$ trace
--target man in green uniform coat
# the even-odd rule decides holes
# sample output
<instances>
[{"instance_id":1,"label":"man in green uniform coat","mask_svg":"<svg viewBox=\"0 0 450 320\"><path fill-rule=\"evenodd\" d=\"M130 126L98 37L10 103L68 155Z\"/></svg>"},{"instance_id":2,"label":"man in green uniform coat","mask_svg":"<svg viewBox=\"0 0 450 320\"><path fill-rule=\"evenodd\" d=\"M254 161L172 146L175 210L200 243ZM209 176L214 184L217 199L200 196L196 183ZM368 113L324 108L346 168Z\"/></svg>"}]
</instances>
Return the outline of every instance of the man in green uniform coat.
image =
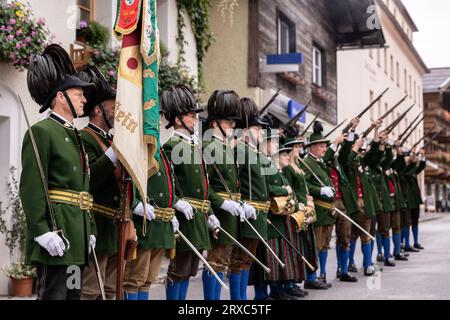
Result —
<instances>
[{"instance_id":1,"label":"man in green uniform coat","mask_svg":"<svg viewBox=\"0 0 450 320\"><path fill-rule=\"evenodd\" d=\"M317 220L315 224L315 231L319 253L319 259L321 275L320 280L326 284L326 263L333 227L336 221L333 214L334 210L334 206L335 190L332 183L330 170L323 158L326 156L327 150L328 140L324 139L322 134L323 128L321 123L316 121L313 126L313 132L308 145L309 151L301 164L301 168L305 173L305 177L308 184L308 189L313 197L317 214ZM317 280L310 277L305 285L305 289L309 287L309 282ZM322 181L318 181L315 176L316 176Z\"/></svg>"},{"instance_id":2,"label":"man in green uniform coat","mask_svg":"<svg viewBox=\"0 0 450 320\"><path fill-rule=\"evenodd\" d=\"M178 85L162 93L161 106L168 123L167 128L174 127L174 134L164 146L165 151L169 160L173 165L176 190L176 195L190 203L183 202L175 204L176 215L180 225L179 229L189 240L198 251L207 250L211 248L209 232L208 227L214 230L221 224L211 210L209 198L209 188L206 168L198 142L194 139L195 127L198 122L197 113L204 111L198 108L192 91L184 85ZM194 276L198 273L199 258L185 242L178 242L176 246L176 256L170 263L167 276L166 296L167 300L185 300L189 284L189 278ZM192 207L196 210L194 214Z\"/></svg>"},{"instance_id":3,"label":"man in green uniform coat","mask_svg":"<svg viewBox=\"0 0 450 320\"><path fill-rule=\"evenodd\" d=\"M235 239L239 239L239 219L244 220L245 212L241 204L240 185L237 165L234 158L234 150L230 142L233 135L236 122L239 118L238 114L240 110L240 98L234 91L222 90L215 90L208 101L208 115L207 124L210 128L204 136L205 141L203 152L210 184L209 197L213 211L220 222L220 226ZM230 265L232 251L234 242L222 232L214 232L212 239L212 247L208 252L207 261L222 280ZM221 286L209 270L204 269L202 277L205 300L220 300ZM240 291L240 283L230 282L232 292Z\"/></svg>"},{"instance_id":4,"label":"man in green uniform coat","mask_svg":"<svg viewBox=\"0 0 450 320\"><path fill-rule=\"evenodd\" d=\"M99 69L93 66L88 66L78 74L79 78L96 86L87 91L87 102L84 107L84 116L89 116L89 125L81 131L81 134L89 160L91 174L90 189L94 199L93 212L96 224L97 238L96 250L98 263L104 286L105 295L108 300L114 300L116 291L117 257L117 228L114 218L119 206L120 193L115 174L117 159L111 146L112 142L112 136L109 132L112 128L113 123L115 100L115 91L109 84ZM83 300L95 300L101 295L94 266L85 268L82 297Z\"/></svg>"},{"instance_id":5,"label":"man in green uniform coat","mask_svg":"<svg viewBox=\"0 0 450 320\"><path fill-rule=\"evenodd\" d=\"M49 108L53 111L48 118L33 125L32 130L36 141L41 167L40 169L29 132L24 137L22 148L22 172L20 182L20 197L26 217L27 226L26 263L36 265L38 277L38 300L80 300L83 269L88 262L88 253L95 247L94 220L89 211L92 207L92 197L89 193L89 164L79 132L73 125L73 119L84 114L83 107L86 102L83 90L91 85L75 76L75 71L66 50L54 44L47 47L42 55L32 56L27 76L28 89L34 101L39 104L41 113ZM43 169L44 179L39 173ZM48 200L45 189L48 188Z\"/></svg>"},{"instance_id":6,"label":"man in green uniform coat","mask_svg":"<svg viewBox=\"0 0 450 320\"><path fill-rule=\"evenodd\" d=\"M174 233L178 231L179 222L175 215L175 207L190 207L188 203L178 198L175 193L175 187L172 167L163 149L161 148L158 162L159 166L159 171L148 179L147 195L151 204L146 203L146 233L143 232L144 220L144 205L138 194L134 202L133 221L137 230L138 240L137 259L128 262L125 274L124 286L125 296L127 300L149 300L149 291L151 284L157 280L160 272L165 250L171 250L175 248L174 237Z\"/></svg>"},{"instance_id":7,"label":"man in green uniform coat","mask_svg":"<svg viewBox=\"0 0 450 320\"><path fill-rule=\"evenodd\" d=\"M264 165L268 163L266 158L257 150L257 145L262 142L262 127L268 125L260 117L258 107L252 99L248 98L241 98L241 118L240 125L243 130L243 136L236 147L236 155L239 166L239 175L241 187L241 194L244 201L243 207L247 219L261 236L267 241L267 213L269 209L269 196L266 181ZM253 261L248 255L239 248L234 246L230 266L230 282L237 283L231 287L241 288L238 290L234 290L230 292L232 300L247 300L247 288L249 280L250 269ZM240 223L240 233L241 243L255 256L259 241L259 238L253 229L248 226L247 221Z\"/></svg>"}]
</instances>

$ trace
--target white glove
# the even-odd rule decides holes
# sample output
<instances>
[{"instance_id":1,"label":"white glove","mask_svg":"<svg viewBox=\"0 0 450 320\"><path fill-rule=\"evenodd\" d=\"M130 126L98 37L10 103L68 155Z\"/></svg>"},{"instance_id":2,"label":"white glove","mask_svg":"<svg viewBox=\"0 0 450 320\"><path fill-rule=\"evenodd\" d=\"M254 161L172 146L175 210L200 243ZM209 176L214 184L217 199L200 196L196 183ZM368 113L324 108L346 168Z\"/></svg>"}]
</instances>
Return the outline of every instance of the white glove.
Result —
<instances>
[{"instance_id":1,"label":"white glove","mask_svg":"<svg viewBox=\"0 0 450 320\"><path fill-rule=\"evenodd\" d=\"M150 204L146 203L145 207L146 213L146 219L150 221L155 219L155 216L154 209ZM133 212L135 215L143 217L144 213L144 206L142 202L139 202L137 206L134 208Z\"/></svg>"},{"instance_id":2,"label":"white glove","mask_svg":"<svg viewBox=\"0 0 450 320\"><path fill-rule=\"evenodd\" d=\"M176 233L179 229L179 222L175 216L174 216L172 220L171 221L174 233Z\"/></svg>"},{"instance_id":3,"label":"white glove","mask_svg":"<svg viewBox=\"0 0 450 320\"><path fill-rule=\"evenodd\" d=\"M63 256L65 248L66 248L64 243L60 236L58 235L54 232L48 232L40 236L34 238L34 239L39 245L47 250L51 256Z\"/></svg>"},{"instance_id":4,"label":"white glove","mask_svg":"<svg viewBox=\"0 0 450 320\"><path fill-rule=\"evenodd\" d=\"M191 205L186 201L182 200L178 200L176 204L174 206L175 209L181 212L185 215L187 221L188 220L192 220L193 218L193 209Z\"/></svg>"},{"instance_id":5,"label":"white glove","mask_svg":"<svg viewBox=\"0 0 450 320\"><path fill-rule=\"evenodd\" d=\"M246 219L250 219L255 220L257 219L256 210L255 208L250 205L249 205L246 203L245 202L243 208L245 212L245 215Z\"/></svg>"},{"instance_id":6,"label":"white glove","mask_svg":"<svg viewBox=\"0 0 450 320\"><path fill-rule=\"evenodd\" d=\"M243 209L241 205L237 202L232 200L225 200L220 208L225 211L229 212L231 215L236 216L240 216L244 210Z\"/></svg>"},{"instance_id":7,"label":"white glove","mask_svg":"<svg viewBox=\"0 0 450 320\"><path fill-rule=\"evenodd\" d=\"M215 231L219 226L220 228L220 222L214 214L213 214L208 217L208 223L210 230Z\"/></svg>"},{"instance_id":8,"label":"white glove","mask_svg":"<svg viewBox=\"0 0 450 320\"><path fill-rule=\"evenodd\" d=\"M320 194L325 196L329 198L333 198L334 196L334 192L332 188L330 187L322 187L320 190Z\"/></svg>"},{"instance_id":9,"label":"white glove","mask_svg":"<svg viewBox=\"0 0 450 320\"><path fill-rule=\"evenodd\" d=\"M90 235L89 242L89 253L91 253L92 247L95 251L96 243L96 239L95 235Z\"/></svg>"}]
</instances>

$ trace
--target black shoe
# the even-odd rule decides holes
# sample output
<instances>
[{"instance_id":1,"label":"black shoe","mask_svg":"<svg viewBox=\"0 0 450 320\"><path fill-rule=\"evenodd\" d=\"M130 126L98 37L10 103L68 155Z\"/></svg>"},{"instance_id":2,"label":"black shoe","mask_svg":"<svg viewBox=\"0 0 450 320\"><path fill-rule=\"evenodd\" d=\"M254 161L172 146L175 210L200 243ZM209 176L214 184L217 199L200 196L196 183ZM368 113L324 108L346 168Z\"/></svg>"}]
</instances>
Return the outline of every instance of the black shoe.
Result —
<instances>
[{"instance_id":1,"label":"black shoe","mask_svg":"<svg viewBox=\"0 0 450 320\"><path fill-rule=\"evenodd\" d=\"M384 265L390 267L394 267L397 265L389 259L387 260L385 260Z\"/></svg>"},{"instance_id":2,"label":"black shoe","mask_svg":"<svg viewBox=\"0 0 450 320\"><path fill-rule=\"evenodd\" d=\"M410 248L405 248L405 252L418 252L421 251L413 247L408 247Z\"/></svg>"},{"instance_id":3,"label":"black shoe","mask_svg":"<svg viewBox=\"0 0 450 320\"><path fill-rule=\"evenodd\" d=\"M384 255L380 254L378 254L376 259L378 263L379 262L383 262L385 259L384 260Z\"/></svg>"},{"instance_id":4,"label":"black shoe","mask_svg":"<svg viewBox=\"0 0 450 320\"><path fill-rule=\"evenodd\" d=\"M349 264L348 271L353 273L357 273L358 271L358 270L355 264L354 263L350 263L352 264Z\"/></svg>"},{"instance_id":5,"label":"black shoe","mask_svg":"<svg viewBox=\"0 0 450 320\"><path fill-rule=\"evenodd\" d=\"M420 244L416 244L415 243L414 248L422 250L425 248Z\"/></svg>"},{"instance_id":6,"label":"black shoe","mask_svg":"<svg viewBox=\"0 0 450 320\"><path fill-rule=\"evenodd\" d=\"M342 274L340 278L340 281L347 282L356 282L359 280L355 277L351 276L347 273L348 274Z\"/></svg>"},{"instance_id":7,"label":"black shoe","mask_svg":"<svg viewBox=\"0 0 450 320\"><path fill-rule=\"evenodd\" d=\"M305 289L320 290L327 290L328 288L328 286L327 285L322 283L322 282L318 280L313 280L315 281L307 281L304 286Z\"/></svg>"},{"instance_id":8,"label":"black shoe","mask_svg":"<svg viewBox=\"0 0 450 320\"><path fill-rule=\"evenodd\" d=\"M284 292L287 294L291 296L298 297L302 298L305 297L305 292L301 289L299 287L295 287L293 288L289 288Z\"/></svg>"},{"instance_id":9,"label":"black shoe","mask_svg":"<svg viewBox=\"0 0 450 320\"><path fill-rule=\"evenodd\" d=\"M320 275L318 278L318 280L325 284L325 286L326 284L328 288L331 288L332 286L331 284L327 283L326 276L327 275Z\"/></svg>"},{"instance_id":10,"label":"black shoe","mask_svg":"<svg viewBox=\"0 0 450 320\"><path fill-rule=\"evenodd\" d=\"M341 273L339 267L336 272L336 278L340 278L341 277Z\"/></svg>"},{"instance_id":11,"label":"black shoe","mask_svg":"<svg viewBox=\"0 0 450 320\"><path fill-rule=\"evenodd\" d=\"M275 294L271 294L270 297L274 300L298 300L298 298L290 295L283 292L281 293Z\"/></svg>"},{"instance_id":12,"label":"black shoe","mask_svg":"<svg viewBox=\"0 0 450 320\"><path fill-rule=\"evenodd\" d=\"M402 261L408 261L408 258L400 254L399 254L395 256L395 260Z\"/></svg>"},{"instance_id":13,"label":"black shoe","mask_svg":"<svg viewBox=\"0 0 450 320\"><path fill-rule=\"evenodd\" d=\"M374 267L372 265L370 266L364 270L364 275L367 276L372 276L374 275L376 271Z\"/></svg>"}]
</instances>

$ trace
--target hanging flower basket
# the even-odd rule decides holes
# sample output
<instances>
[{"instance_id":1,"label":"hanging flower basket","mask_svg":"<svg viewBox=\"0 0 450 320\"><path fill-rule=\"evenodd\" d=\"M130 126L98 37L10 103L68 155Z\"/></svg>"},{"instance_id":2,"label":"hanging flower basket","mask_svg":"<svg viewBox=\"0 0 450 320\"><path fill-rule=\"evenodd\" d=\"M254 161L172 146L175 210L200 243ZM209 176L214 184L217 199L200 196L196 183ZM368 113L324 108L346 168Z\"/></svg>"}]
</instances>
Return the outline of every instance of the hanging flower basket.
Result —
<instances>
[{"instance_id":1,"label":"hanging flower basket","mask_svg":"<svg viewBox=\"0 0 450 320\"><path fill-rule=\"evenodd\" d=\"M20 70L27 68L30 62L30 55L41 52L49 43L53 38L45 25L45 20L41 18L36 20L30 8L24 6L20 1L14 1L0 9L0 62L11 64Z\"/></svg>"}]
</instances>

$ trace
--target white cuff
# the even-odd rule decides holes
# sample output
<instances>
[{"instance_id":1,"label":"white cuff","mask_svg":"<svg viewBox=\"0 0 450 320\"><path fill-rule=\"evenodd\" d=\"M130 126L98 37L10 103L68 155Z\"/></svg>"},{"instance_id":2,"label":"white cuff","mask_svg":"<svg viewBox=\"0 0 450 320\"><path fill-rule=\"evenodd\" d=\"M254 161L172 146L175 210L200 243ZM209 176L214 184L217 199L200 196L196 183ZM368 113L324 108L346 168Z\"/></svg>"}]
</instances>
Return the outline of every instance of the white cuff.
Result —
<instances>
[{"instance_id":1,"label":"white cuff","mask_svg":"<svg viewBox=\"0 0 450 320\"><path fill-rule=\"evenodd\" d=\"M331 148L335 153L337 149L337 146L333 143L331 144L330 144L329 148Z\"/></svg>"},{"instance_id":2,"label":"white cuff","mask_svg":"<svg viewBox=\"0 0 450 320\"><path fill-rule=\"evenodd\" d=\"M112 148L113 147L109 147L106 151L105 154L110 160L114 165L115 166L116 166L117 160L117 158Z\"/></svg>"},{"instance_id":3,"label":"white cuff","mask_svg":"<svg viewBox=\"0 0 450 320\"><path fill-rule=\"evenodd\" d=\"M355 135L355 133L351 131L349 133L348 131L347 141L351 142L354 141Z\"/></svg>"}]
</instances>

